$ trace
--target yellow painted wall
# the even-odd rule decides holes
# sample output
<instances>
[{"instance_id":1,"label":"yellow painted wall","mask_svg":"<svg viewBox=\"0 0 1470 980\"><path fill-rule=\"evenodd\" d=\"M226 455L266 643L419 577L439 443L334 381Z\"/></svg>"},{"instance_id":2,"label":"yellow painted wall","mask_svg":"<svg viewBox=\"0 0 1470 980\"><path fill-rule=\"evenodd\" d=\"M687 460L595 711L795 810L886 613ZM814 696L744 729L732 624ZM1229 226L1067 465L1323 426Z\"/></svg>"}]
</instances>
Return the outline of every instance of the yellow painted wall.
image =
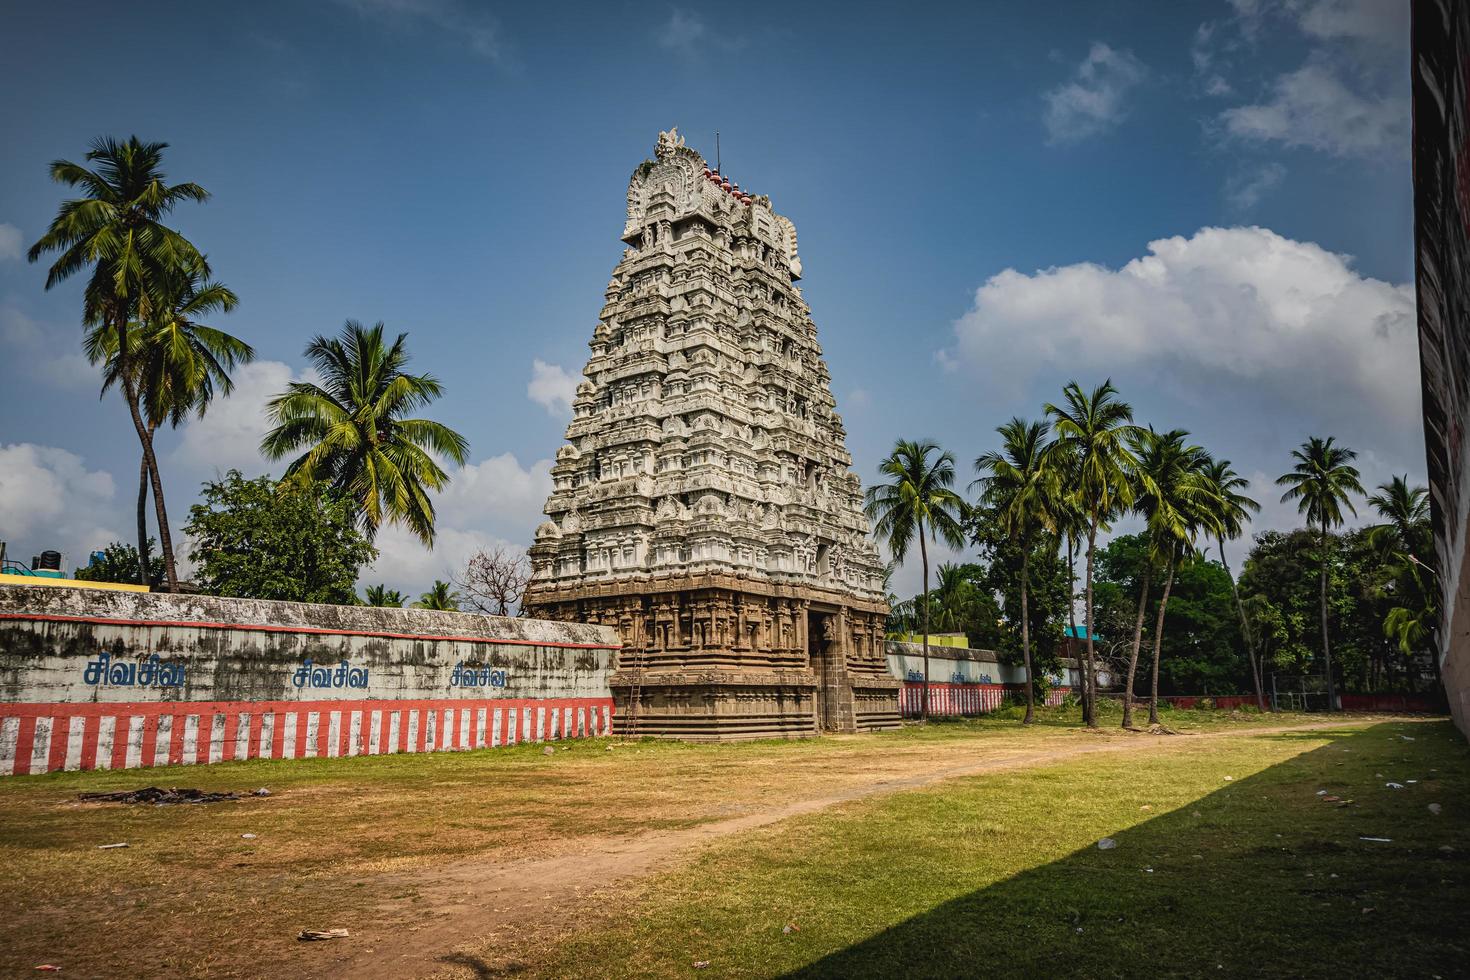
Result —
<instances>
[{"instance_id":1,"label":"yellow painted wall","mask_svg":"<svg viewBox=\"0 0 1470 980\"><path fill-rule=\"evenodd\" d=\"M48 586L57 587L82 588L145 593L150 590L147 586L132 584L86 581L73 579L9 574L0 574L0 585Z\"/></svg>"}]
</instances>

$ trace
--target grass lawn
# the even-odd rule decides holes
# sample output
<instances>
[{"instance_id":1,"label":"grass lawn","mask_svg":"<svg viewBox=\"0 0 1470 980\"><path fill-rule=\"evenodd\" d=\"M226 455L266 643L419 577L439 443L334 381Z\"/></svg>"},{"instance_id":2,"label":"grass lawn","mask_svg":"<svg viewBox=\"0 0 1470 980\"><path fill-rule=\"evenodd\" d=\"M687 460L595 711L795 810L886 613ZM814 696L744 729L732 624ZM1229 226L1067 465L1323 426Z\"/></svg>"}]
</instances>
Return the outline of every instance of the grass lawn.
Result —
<instances>
[{"instance_id":1,"label":"grass lawn","mask_svg":"<svg viewBox=\"0 0 1470 980\"><path fill-rule=\"evenodd\" d=\"M1470 962L1470 751L1448 722L1356 725L1339 731L1248 735L1147 757L1096 757L1061 765L957 780L938 788L864 801L725 842L678 871L644 883L640 902L515 964L493 956L486 963L554 975L644 976L699 976L904 977L1004 973L1034 976L1467 976ZM1323 802L1319 789L1353 803ZM1095 847L1107 835L1117 842L1111 851Z\"/></svg>"},{"instance_id":2,"label":"grass lawn","mask_svg":"<svg viewBox=\"0 0 1470 980\"><path fill-rule=\"evenodd\" d=\"M546 928L502 930L492 947L488 917L468 915L459 975L504 967L544 974L691 975L694 961L710 961L698 975L945 973L1001 968L1096 975L1227 970L1464 975L1459 935L1466 932L1468 752L1449 725L1345 719L1341 733L1262 734L1261 726L1322 721L1320 717L1170 712L1167 724L1212 738L1078 732L1066 712L1050 712L1030 731L1003 717L868 736L718 746L590 741L474 752L15 777L0 781L0 975L28 973L41 962L61 964L68 975L314 976L327 961L293 937L300 928L350 927L355 945L409 941L416 926L443 911L424 904L413 875L471 862L508 863L532 856L577 854L613 841L715 823L798 799L854 792L911 775L1061 752L1110 750L1055 764L993 773L847 804L728 838L670 870L574 907L545 906ZM271 797L204 806L134 807L77 803L76 793L155 785L237 790L270 787ZM1356 801L1346 808L1320 802L1320 788ZM1111 852L1091 847L1105 833L1119 841ZM1359 835L1394 837L1388 845L1358 841Z\"/></svg>"}]
</instances>

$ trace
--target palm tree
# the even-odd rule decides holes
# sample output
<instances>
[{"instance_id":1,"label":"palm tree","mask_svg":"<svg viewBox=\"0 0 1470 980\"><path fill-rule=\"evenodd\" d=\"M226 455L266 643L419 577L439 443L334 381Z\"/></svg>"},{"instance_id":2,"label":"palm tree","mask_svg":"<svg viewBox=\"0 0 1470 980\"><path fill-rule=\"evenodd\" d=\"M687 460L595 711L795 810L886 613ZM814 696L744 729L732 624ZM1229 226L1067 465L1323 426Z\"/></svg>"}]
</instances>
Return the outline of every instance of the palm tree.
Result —
<instances>
[{"instance_id":1,"label":"palm tree","mask_svg":"<svg viewBox=\"0 0 1470 980\"><path fill-rule=\"evenodd\" d=\"M942 450L933 442L898 440L890 456L879 465L879 473L890 481L870 486L866 492L865 512L874 523L874 535L884 541L893 559L902 562L913 540L917 537L921 555L924 600L922 610L924 685L921 700L921 718L927 722L929 697L929 562L927 545L930 540L940 540L957 549L962 547L964 502L951 488L955 474L955 460L951 453Z\"/></svg>"},{"instance_id":2,"label":"palm tree","mask_svg":"<svg viewBox=\"0 0 1470 980\"><path fill-rule=\"evenodd\" d=\"M1281 498L1282 502L1297 500L1299 512L1305 516L1309 525L1317 525L1321 535L1320 608L1322 642L1330 712L1336 708L1336 701L1328 629L1327 587L1330 529L1344 523L1343 506L1356 517L1356 511L1349 494L1364 494L1358 471L1350 462L1357 457L1354 451L1334 444L1334 438L1311 437L1291 455L1297 461L1292 470L1277 479L1277 484L1288 488Z\"/></svg>"},{"instance_id":3,"label":"palm tree","mask_svg":"<svg viewBox=\"0 0 1470 980\"><path fill-rule=\"evenodd\" d=\"M120 380L124 366L131 372L146 420L150 444L163 423L175 428L191 416L203 418L217 390L226 397L234 390L230 370L253 359L254 351L248 344L227 333L199 322L197 318L233 310L239 301L233 292L218 282L208 282L198 269L162 277L156 281L149 322L132 323L126 337L131 349L126 359L117 357L117 333L102 326L95 327L86 336L83 347L92 363L104 365L103 392ZM141 457L137 510L140 551L147 560L146 501L152 473L146 453ZM172 565L172 553L164 547L165 567Z\"/></svg>"},{"instance_id":4,"label":"palm tree","mask_svg":"<svg viewBox=\"0 0 1470 980\"><path fill-rule=\"evenodd\" d=\"M45 234L28 250L28 261L35 262L47 252L60 253L48 270L46 290L89 268L91 273L84 294L82 323L113 334L112 345L117 352L117 377L143 451L145 468L151 478L160 539L170 591L177 591L178 585L166 508L151 436L140 405L141 393L129 362L134 347L127 336L133 323L153 319L153 298L161 294L161 280L192 271L207 277L209 269L205 259L183 235L161 223L177 204L187 201L204 202L209 194L196 183L168 184L160 165L167 143L142 143L134 136L124 143L107 137L95 140L84 158L91 167L60 159L50 164L52 180L81 190L81 197L63 202ZM148 581L145 553L140 549L140 581Z\"/></svg>"},{"instance_id":5,"label":"palm tree","mask_svg":"<svg viewBox=\"0 0 1470 980\"><path fill-rule=\"evenodd\" d=\"M1369 529L1370 538L1381 547L1408 555L1413 553L1429 528L1430 512L1427 489L1421 486L1409 486L1407 475L1392 477L1390 482L1378 485L1376 493L1368 497L1367 501L1386 522Z\"/></svg>"},{"instance_id":6,"label":"palm tree","mask_svg":"<svg viewBox=\"0 0 1470 980\"><path fill-rule=\"evenodd\" d=\"M1074 380L1063 389L1064 405L1047 404L1044 411L1051 418L1056 450L1067 454L1073 459L1071 477L1078 504L1085 517L1087 541L1085 577L1085 685L1092 686L1096 662L1094 643L1094 577L1096 537L1118 510L1131 506L1134 493L1131 475L1137 463L1127 444L1138 430L1132 423L1132 407L1119 400L1110 379L1087 394ZM1085 723L1090 727L1097 727L1095 705L1084 702Z\"/></svg>"},{"instance_id":7,"label":"palm tree","mask_svg":"<svg viewBox=\"0 0 1470 980\"><path fill-rule=\"evenodd\" d=\"M1076 460L1070 451L1053 444L1048 451L1046 465L1055 473L1055 479L1049 488L1050 492L1047 509L1051 514L1059 549L1065 547L1068 576L1067 611L1071 638L1080 641L1081 635L1077 630L1075 603L1077 597L1076 580L1076 557L1081 541L1086 536L1087 518L1081 507L1076 489ZM1092 705L1095 701L1095 676L1089 678L1079 660L1078 673L1082 685L1081 698L1084 719L1093 716Z\"/></svg>"},{"instance_id":8,"label":"palm tree","mask_svg":"<svg viewBox=\"0 0 1470 980\"><path fill-rule=\"evenodd\" d=\"M384 583L367 587L364 596L366 604L373 607L402 607L405 600L404 594L396 590L389 590Z\"/></svg>"},{"instance_id":9,"label":"palm tree","mask_svg":"<svg viewBox=\"0 0 1470 980\"><path fill-rule=\"evenodd\" d=\"M453 591L451 584L440 580L435 580L430 590L422 594L417 602L413 604L415 608L444 611L458 611L460 595Z\"/></svg>"},{"instance_id":10,"label":"palm tree","mask_svg":"<svg viewBox=\"0 0 1470 980\"><path fill-rule=\"evenodd\" d=\"M937 568L938 584L931 597L937 628L948 633L962 631L969 620L976 598L976 587L969 577L972 568L961 564L943 563Z\"/></svg>"},{"instance_id":11,"label":"palm tree","mask_svg":"<svg viewBox=\"0 0 1470 980\"><path fill-rule=\"evenodd\" d=\"M1187 557L1194 561L1201 557L1194 549L1194 541L1200 533L1218 533L1217 508L1206 473L1211 461L1208 453L1198 447L1190 447L1174 493L1180 519L1176 525L1162 530L1162 536L1168 547L1165 586L1160 599L1153 639L1152 675L1149 705L1149 724L1158 725L1158 680L1166 613L1178 565Z\"/></svg>"},{"instance_id":12,"label":"palm tree","mask_svg":"<svg viewBox=\"0 0 1470 980\"><path fill-rule=\"evenodd\" d=\"M1026 690L1026 708L1023 725L1034 722L1034 688L1029 623L1029 569L1031 554L1036 545L1037 535L1056 526L1051 508L1055 497L1056 473L1047 462L1046 423L1030 422L1015 417L995 430L1002 438L1002 450L986 453L974 461L975 469L982 474L972 485L981 487L981 503L994 508L1002 525L1019 547L1022 555L1020 584L1021 628Z\"/></svg>"},{"instance_id":13,"label":"palm tree","mask_svg":"<svg viewBox=\"0 0 1470 980\"><path fill-rule=\"evenodd\" d=\"M1128 442L1138 461L1134 509L1145 519L1147 543L1140 583L1140 590L1124 694L1122 728L1133 728L1134 685L1142 638L1142 631L1155 565L1163 562L1168 570L1172 585L1172 564L1177 542L1186 536L1190 503L1198 493L1198 483L1190 477L1203 450L1184 441L1188 433L1178 429L1159 434L1151 427L1135 432ZM1155 663L1158 656L1159 629L1155 630ZM1160 628L1162 623L1164 601L1160 607Z\"/></svg>"},{"instance_id":14,"label":"palm tree","mask_svg":"<svg viewBox=\"0 0 1470 980\"><path fill-rule=\"evenodd\" d=\"M435 514L428 492L444 489L450 478L430 454L436 453L464 465L468 444L460 434L438 422L401 416L442 396L443 388L434 376L405 374L402 369L409 362L404 332L389 347L385 344L383 323L367 328L349 319L339 338L314 337L304 352L322 378L322 383L294 382L267 406L276 427L262 440L261 451L275 461L298 449L306 449L287 469L284 480L324 481L353 501L366 536L372 540L383 521L404 523L429 547L433 546Z\"/></svg>"},{"instance_id":15,"label":"palm tree","mask_svg":"<svg viewBox=\"0 0 1470 980\"><path fill-rule=\"evenodd\" d=\"M1240 492L1249 486L1249 482L1234 471L1229 460L1212 460L1201 474L1207 486L1213 511L1213 524L1222 564L1230 581L1251 668L1259 710L1266 711L1263 688L1262 664L1233 572L1228 563L1224 541L1238 539L1244 532L1244 526L1251 514L1260 510L1260 503Z\"/></svg>"},{"instance_id":16,"label":"palm tree","mask_svg":"<svg viewBox=\"0 0 1470 980\"><path fill-rule=\"evenodd\" d=\"M1410 659L1429 642L1437 626L1439 600L1435 589L1425 578L1424 571L1437 576L1434 568L1419 560L1418 553L1429 552L1433 561L1428 492L1423 486L1410 486L1407 475L1393 477L1390 482L1379 485L1368 501L1386 522L1369 528L1368 541L1389 559L1399 585L1398 592L1403 601L1389 610L1384 620L1384 634L1396 642L1401 652ZM1429 659L1438 678L1440 672L1439 657L1431 655Z\"/></svg>"}]
</instances>

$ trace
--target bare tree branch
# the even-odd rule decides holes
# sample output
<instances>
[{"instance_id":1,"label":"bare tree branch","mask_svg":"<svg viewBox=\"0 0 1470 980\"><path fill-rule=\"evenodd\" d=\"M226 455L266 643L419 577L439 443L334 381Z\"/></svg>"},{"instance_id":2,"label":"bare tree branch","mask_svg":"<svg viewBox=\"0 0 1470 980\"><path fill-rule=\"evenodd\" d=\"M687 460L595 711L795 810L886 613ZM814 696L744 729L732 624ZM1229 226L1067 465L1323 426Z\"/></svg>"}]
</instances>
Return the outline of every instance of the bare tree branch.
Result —
<instances>
[{"instance_id":1,"label":"bare tree branch","mask_svg":"<svg viewBox=\"0 0 1470 980\"><path fill-rule=\"evenodd\" d=\"M454 583L462 594L462 604L465 609L492 615L505 616L520 615L521 600L530 577L531 568L525 553L499 546L492 549L481 550L470 558L463 573L454 579Z\"/></svg>"}]
</instances>

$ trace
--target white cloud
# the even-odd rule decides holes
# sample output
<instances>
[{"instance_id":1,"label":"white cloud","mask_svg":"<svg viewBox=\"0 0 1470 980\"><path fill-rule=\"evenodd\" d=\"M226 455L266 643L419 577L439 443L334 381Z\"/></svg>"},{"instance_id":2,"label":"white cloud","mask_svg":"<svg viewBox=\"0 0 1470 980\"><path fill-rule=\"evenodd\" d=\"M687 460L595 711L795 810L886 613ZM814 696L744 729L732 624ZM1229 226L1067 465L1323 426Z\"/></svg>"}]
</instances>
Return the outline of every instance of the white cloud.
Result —
<instances>
[{"instance_id":1,"label":"white cloud","mask_svg":"<svg viewBox=\"0 0 1470 980\"><path fill-rule=\"evenodd\" d=\"M1355 41L1407 50L1410 7L1408 0L1315 0L1315 2L1294 4L1296 19L1302 31L1309 36L1322 40L1344 40Z\"/></svg>"},{"instance_id":2,"label":"white cloud","mask_svg":"<svg viewBox=\"0 0 1470 980\"><path fill-rule=\"evenodd\" d=\"M24 561L43 550L62 550L66 569L85 564L90 552L122 538L113 509L115 487L112 476L106 472L87 469L82 458L66 450L27 443L0 445L0 538L8 542L11 560Z\"/></svg>"},{"instance_id":3,"label":"white cloud","mask_svg":"<svg viewBox=\"0 0 1470 980\"><path fill-rule=\"evenodd\" d=\"M268 401L283 392L290 381L301 380L286 363L266 360L243 365L234 372L234 391L228 398L216 397L203 419L191 419L182 427L179 445L170 454L171 461L201 478L235 468L248 478L267 472L281 472L289 460L271 464L259 452L258 445L270 427L266 414Z\"/></svg>"},{"instance_id":4,"label":"white cloud","mask_svg":"<svg viewBox=\"0 0 1470 980\"><path fill-rule=\"evenodd\" d=\"M1255 207L1264 195L1280 185L1287 171L1282 164L1271 162L1233 175L1226 180L1225 193L1228 202L1238 210L1247 211Z\"/></svg>"},{"instance_id":5,"label":"white cloud","mask_svg":"<svg viewBox=\"0 0 1470 980\"><path fill-rule=\"evenodd\" d=\"M22 234L19 228L8 223L0 223L0 260L19 260L23 255Z\"/></svg>"},{"instance_id":6,"label":"white cloud","mask_svg":"<svg viewBox=\"0 0 1470 980\"><path fill-rule=\"evenodd\" d=\"M1148 253L1115 270L1087 262L1026 274L1007 268L977 289L973 308L957 322L953 359L1000 389L1019 392L1042 368L1062 363L1089 377L1125 376L1232 416L1247 410L1314 424L1328 421L1344 435L1368 432L1401 439L1419 427L1418 369L1413 289L1361 276L1352 269L1348 257L1256 227L1203 228L1187 239L1180 236L1149 242Z\"/></svg>"},{"instance_id":7,"label":"white cloud","mask_svg":"<svg viewBox=\"0 0 1470 980\"><path fill-rule=\"evenodd\" d=\"M1307 147L1340 156L1366 156L1387 151L1402 152L1407 144L1407 106L1401 98L1376 94L1362 95L1348 88L1333 69L1323 64L1311 64L1279 77L1274 84L1270 101L1227 109L1220 118L1229 134L1248 141L1277 143L1290 147Z\"/></svg>"},{"instance_id":8,"label":"white cloud","mask_svg":"<svg viewBox=\"0 0 1470 980\"><path fill-rule=\"evenodd\" d=\"M0 346L29 366L31 375L57 388L75 390L100 387L101 377L98 369L91 365L80 349L80 331L75 328L44 328L14 306L0 307Z\"/></svg>"},{"instance_id":9,"label":"white cloud","mask_svg":"<svg viewBox=\"0 0 1470 980\"><path fill-rule=\"evenodd\" d=\"M453 474L447 490L436 497L436 543L432 552L403 527L387 526L378 534L379 559L359 576L363 583L383 582L417 598L436 578L448 581L463 570L470 556L477 550L499 546L523 552L532 541L536 525L544 518L541 510L551 490L550 460L541 460L523 468L514 455L507 453L468 465Z\"/></svg>"},{"instance_id":10,"label":"white cloud","mask_svg":"<svg viewBox=\"0 0 1470 980\"><path fill-rule=\"evenodd\" d=\"M1120 122L1126 116L1125 97L1147 75L1147 69L1131 52L1115 50L1103 42L1094 42L1087 56L1077 67L1073 80L1045 93L1046 108L1043 119L1049 135L1049 142L1056 144L1076 142L1097 134Z\"/></svg>"},{"instance_id":11,"label":"white cloud","mask_svg":"<svg viewBox=\"0 0 1470 980\"><path fill-rule=\"evenodd\" d=\"M658 43L667 49L687 52L706 35L707 28L705 22L698 14L680 8L676 8L671 11L670 17L657 34Z\"/></svg>"},{"instance_id":12,"label":"white cloud","mask_svg":"<svg viewBox=\"0 0 1470 980\"><path fill-rule=\"evenodd\" d=\"M393 29L399 29L415 23L425 24L455 38L476 54L489 60L504 63L506 59L506 49L499 23L483 4L462 0L337 0L338 3L355 11L364 18L375 20Z\"/></svg>"},{"instance_id":13,"label":"white cloud","mask_svg":"<svg viewBox=\"0 0 1470 980\"><path fill-rule=\"evenodd\" d=\"M563 418L570 415L578 381L560 366L535 359L532 366L532 375L527 387L527 396L533 401L541 405L553 418Z\"/></svg>"}]
</instances>

